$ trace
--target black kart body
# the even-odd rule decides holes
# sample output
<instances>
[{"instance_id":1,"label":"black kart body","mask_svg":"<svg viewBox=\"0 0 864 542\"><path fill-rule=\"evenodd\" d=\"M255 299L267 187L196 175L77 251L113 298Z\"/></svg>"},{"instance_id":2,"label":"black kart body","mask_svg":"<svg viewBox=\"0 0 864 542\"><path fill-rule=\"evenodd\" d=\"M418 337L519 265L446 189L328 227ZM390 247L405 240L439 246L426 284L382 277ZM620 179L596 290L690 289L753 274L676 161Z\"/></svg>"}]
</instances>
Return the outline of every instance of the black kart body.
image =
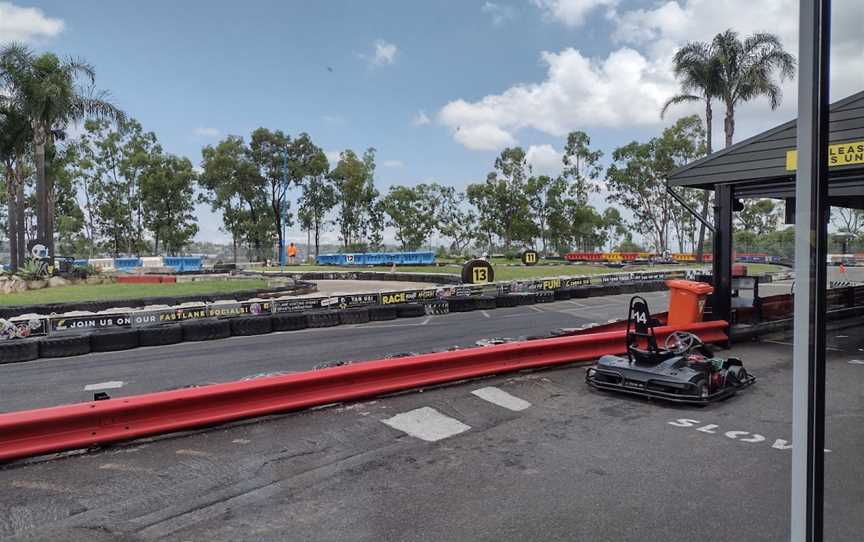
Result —
<instances>
[{"instance_id":1,"label":"black kart body","mask_svg":"<svg viewBox=\"0 0 864 542\"><path fill-rule=\"evenodd\" d=\"M754 383L756 379L745 370L739 358L716 358L708 347L693 334L677 332L668 337L666 347L658 347L653 327L658 323L651 317L646 301L637 295L630 300L627 324L627 352L625 356L609 355L601 356L596 365L587 369L586 382L596 389L613 391L683 403L703 404L723 399Z\"/></svg>"}]
</instances>

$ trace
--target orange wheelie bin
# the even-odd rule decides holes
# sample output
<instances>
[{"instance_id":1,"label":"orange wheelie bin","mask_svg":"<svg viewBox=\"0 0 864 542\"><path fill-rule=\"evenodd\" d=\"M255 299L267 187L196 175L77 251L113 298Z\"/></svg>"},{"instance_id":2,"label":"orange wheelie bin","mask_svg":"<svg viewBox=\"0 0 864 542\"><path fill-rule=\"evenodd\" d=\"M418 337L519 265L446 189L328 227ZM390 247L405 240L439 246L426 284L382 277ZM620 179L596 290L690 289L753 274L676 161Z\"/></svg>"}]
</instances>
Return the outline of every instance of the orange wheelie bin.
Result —
<instances>
[{"instance_id":1,"label":"orange wheelie bin","mask_svg":"<svg viewBox=\"0 0 864 542\"><path fill-rule=\"evenodd\" d=\"M713 292L713 287L706 283L684 280L667 280L666 285L670 288L669 299L668 325L688 324L701 321L706 297Z\"/></svg>"}]
</instances>

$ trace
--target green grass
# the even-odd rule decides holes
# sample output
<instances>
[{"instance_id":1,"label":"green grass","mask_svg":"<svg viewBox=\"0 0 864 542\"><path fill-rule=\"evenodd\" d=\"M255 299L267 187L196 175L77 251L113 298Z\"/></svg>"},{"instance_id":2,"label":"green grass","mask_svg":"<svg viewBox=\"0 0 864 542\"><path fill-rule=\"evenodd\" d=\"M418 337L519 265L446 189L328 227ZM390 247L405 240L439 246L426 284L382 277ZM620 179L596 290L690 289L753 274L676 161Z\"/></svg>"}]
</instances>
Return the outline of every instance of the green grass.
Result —
<instances>
[{"instance_id":1,"label":"green grass","mask_svg":"<svg viewBox=\"0 0 864 542\"><path fill-rule=\"evenodd\" d=\"M761 275L778 272L791 271L791 269L783 266L772 264L746 263L748 271L748 275Z\"/></svg>"},{"instance_id":2,"label":"green grass","mask_svg":"<svg viewBox=\"0 0 864 542\"><path fill-rule=\"evenodd\" d=\"M0 306L92 301L99 300L130 299L159 296L168 296L211 293L226 293L241 290L266 288L266 281L261 279L245 279L228 281L209 281L155 284L120 284L74 285L36 290L0 296Z\"/></svg>"},{"instance_id":3,"label":"green grass","mask_svg":"<svg viewBox=\"0 0 864 542\"><path fill-rule=\"evenodd\" d=\"M696 265L681 265L631 266L624 269L613 268L597 265L571 265L565 264L547 265L541 264L530 267L519 265L506 266L500 261L492 260L496 281L502 281L554 276L581 275L589 275L610 273L626 271L678 269L693 267ZM286 266L286 271L291 272L320 271L375 271L385 273L391 268L385 266L368 267L362 266L350 267L307 265ZM450 264L443 266L397 266L397 272L441 273L460 274L462 265ZM256 270L280 271L279 267Z\"/></svg>"}]
</instances>

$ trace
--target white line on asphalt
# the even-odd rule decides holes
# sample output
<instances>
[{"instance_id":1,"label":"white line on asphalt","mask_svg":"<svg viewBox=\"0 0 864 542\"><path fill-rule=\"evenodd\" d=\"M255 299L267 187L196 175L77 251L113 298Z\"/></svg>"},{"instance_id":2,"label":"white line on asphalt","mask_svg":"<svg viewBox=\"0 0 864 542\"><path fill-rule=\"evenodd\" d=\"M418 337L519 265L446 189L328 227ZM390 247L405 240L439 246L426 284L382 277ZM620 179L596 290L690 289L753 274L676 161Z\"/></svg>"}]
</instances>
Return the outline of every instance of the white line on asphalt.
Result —
<instances>
[{"instance_id":1,"label":"white line on asphalt","mask_svg":"<svg viewBox=\"0 0 864 542\"><path fill-rule=\"evenodd\" d=\"M427 316L420 324L422 326L428 324L431 319L431 316Z\"/></svg>"},{"instance_id":2,"label":"white line on asphalt","mask_svg":"<svg viewBox=\"0 0 864 542\"><path fill-rule=\"evenodd\" d=\"M447 416L430 407L423 407L402 413L381 421L385 424L393 428L425 441L434 442L469 430L471 427L453 418Z\"/></svg>"},{"instance_id":3,"label":"white line on asphalt","mask_svg":"<svg viewBox=\"0 0 864 542\"><path fill-rule=\"evenodd\" d=\"M99 383L89 384L84 387L84 391L96 391L110 389L114 389L123 387L125 383L122 381L108 381Z\"/></svg>"},{"instance_id":4,"label":"white line on asphalt","mask_svg":"<svg viewBox=\"0 0 864 542\"><path fill-rule=\"evenodd\" d=\"M481 313L484 317L489 318L490 318L490 316L486 310L481 310Z\"/></svg>"},{"instance_id":5,"label":"white line on asphalt","mask_svg":"<svg viewBox=\"0 0 864 542\"><path fill-rule=\"evenodd\" d=\"M538 307L534 306L529 306L529 308L535 311L540 313L544 312L546 311L544 311Z\"/></svg>"},{"instance_id":6,"label":"white line on asphalt","mask_svg":"<svg viewBox=\"0 0 864 542\"><path fill-rule=\"evenodd\" d=\"M854 360L851 360L847 363L854 365L864 365L864 360L852 359Z\"/></svg>"},{"instance_id":7,"label":"white line on asphalt","mask_svg":"<svg viewBox=\"0 0 864 542\"><path fill-rule=\"evenodd\" d=\"M507 409L514 411L520 411L528 409L531 405L531 403L495 387L490 386L478 389L471 392L474 395L482 399Z\"/></svg>"}]
</instances>

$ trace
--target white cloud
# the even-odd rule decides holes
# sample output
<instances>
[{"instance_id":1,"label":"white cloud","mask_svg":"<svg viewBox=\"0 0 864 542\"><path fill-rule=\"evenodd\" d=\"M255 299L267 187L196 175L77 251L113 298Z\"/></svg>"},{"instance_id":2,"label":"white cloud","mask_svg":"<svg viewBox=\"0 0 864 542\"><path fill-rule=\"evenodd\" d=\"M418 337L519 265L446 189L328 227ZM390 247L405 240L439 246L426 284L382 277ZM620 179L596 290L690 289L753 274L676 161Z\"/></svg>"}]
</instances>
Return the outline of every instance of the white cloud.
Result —
<instances>
[{"instance_id":1,"label":"white cloud","mask_svg":"<svg viewBox=\"0 0 864 542\"><path fill-rule=\"evenodd\" d=\"M585 57L577 50L569 48L558 53L542 52L541 59L548 67L546 80L540 83L513 86L500 94L487 96L476 102L457 100L447 103L438 116L442 123L456 130L454 139L471 149L496 149L515 142L514 132L526 128L532 128L551 135L562 136L575 128L589 128L593 126L623 126L657 123L660 106L677 88L669 75L634 49L623 48L613 52L606 59L594 60Z\"/></svg>"},{"instance_id":2,"label":"white cloud","mask_svg":"<svg viewBox=\"0 0 864 542\"><path fill-rule=\"evenodd\" d=\"M562 153L558 151L550 144L543 144L541 145L530 145L526 153L526 160L532 167L534 173L542 175L555 176L561 173L562 167Z\"/></svg>"},{"instance_id":3,"label":"white cloud","mask_svg":"<svg viewBox=\"0 0 864 542\"><path fill-rule=\"evenodd\" d=\"M671 59L677 49L689 40L707 41L720 32L732 27L745 36L766 29L778 35L787 50L797 56L798 0L725 0L721 2L704 0L670 0L652 7L617 11L614 2L593 0L572 1L556 0L533 0L551 16L571 26L579 24L590 10L603 5L610 7L604 20L618 46L602 56L588 57L574 48L541 53L541 60L547 67L546 77L539 82L518 84L474 101L455 99L444 106L438 114L438 120L452 129L456 141L471 149L495 149L514 143L520 130L531 129L559 137L572 130L600 127L663 126L671 121L659 119L659 110L667 99L681 90L673 75ZM860 0L835 0L832 33L832 100L861 90L864 70L864 10L860 9ZM736 110L736 141L795 117L797 81L783 82L784 100L778 111L772 112L763 98L741 106ZM715 108L715 141L721 141L723 105L716 103ZM701 112L700 106L680 106L671 111L671 118Z\"/></svg>"},{"instance_id":4,"label":"white cloud","mask_svg":"<svg viewBox=\"0 0 864 542\"><path fill-rule=\"evenodd\" d=\"M220 129L209 127L198 127L193 130L193 134L197 137L204 138L214 138L218 137L221 133Z\"/></svg>"},{"instance_id":5,"label":"white cloud","mask_svg":"<svg viewBox=\"0 0 864 542\"><path fill-rule=\"evenodd\" d=\"M403 162L399 160L383 160L381 163L382 166L388 168L400 168L404 166Z\"/></svg>"},{"instance_id":6,"label":"white cloud","mask_svg":"<svg viewBox=\"0 0 864 542\"><path fill-rule=\"evenodd\" d=\"M611 7L615 6L619 0L532 0L533 4L542 10L547 18L561 22L568 26L575 27L583 24L588 14L596 9L604 6Z\"/></svg>"},{"instance_id":7,"label":"white cloud","mask_svg":"<svg viewBox=\"0 0 864 542\"><path fill-rule=\"evenodd\" d=\"M493 25L499 26L509 20L513 19L516 15L516 11L513 6L505 5L487 1L481 8L481 11L490 15L491 16Z\"/></svg>"},{"instance_id":8,"label":"white cloud","mask_svg":"<svg viewBox=\"0 0 864 542\"><path fill-rule=\"evenodd\" d=\"M51 38L56 36L64 29L65 23L61 19L46 17L43 11L39 8L21 7L8 2L0 2L0 42L11 41L18 41L27 42L42 38Z\"/></svg>"},{"instance_id":9,"label":"white cloud","mask_svg":"<svg viewBox=\"0 0 864 542\"><path fill-rule=\"evenodd\" d=\"M427 115L424 110L419 110L415 115L412 120L412 124L416 126L429 124L431 121Z\"/></svg>"},{"instance_id":10,"label":"white cloud","mask_svg":"<svg viewBox=\"0 0 864 542\"><path fill-rule=\"evenodd\" d=\"M371 60L373 64L380 65L389 65L394 63L398 48L395 44L379 39L374 44L374 55Z\"/></svg>"}]
</instances>

